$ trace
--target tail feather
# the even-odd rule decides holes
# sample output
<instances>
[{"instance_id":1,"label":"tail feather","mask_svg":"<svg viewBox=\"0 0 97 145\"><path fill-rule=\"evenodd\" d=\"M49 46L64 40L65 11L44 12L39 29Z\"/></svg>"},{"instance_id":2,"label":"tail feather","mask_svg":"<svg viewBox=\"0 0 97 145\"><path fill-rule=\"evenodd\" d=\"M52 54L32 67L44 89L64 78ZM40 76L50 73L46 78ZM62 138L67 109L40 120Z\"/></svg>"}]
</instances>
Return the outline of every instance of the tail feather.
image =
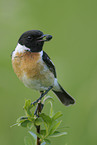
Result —
<instances>
[{"instance_id":1,"label":"tail feather","mask_svg":"<svg viewBox=\"0 0 97 145\"><path fill-rule=\"evenodd\" d=\"M62 103L67 106L71 104L74 104L75 102L75 100L62 88L60 84L59 83L60 91L58 90L59 91L53 90L52 90L57 96Z\"/></svg>"}]
</instances>

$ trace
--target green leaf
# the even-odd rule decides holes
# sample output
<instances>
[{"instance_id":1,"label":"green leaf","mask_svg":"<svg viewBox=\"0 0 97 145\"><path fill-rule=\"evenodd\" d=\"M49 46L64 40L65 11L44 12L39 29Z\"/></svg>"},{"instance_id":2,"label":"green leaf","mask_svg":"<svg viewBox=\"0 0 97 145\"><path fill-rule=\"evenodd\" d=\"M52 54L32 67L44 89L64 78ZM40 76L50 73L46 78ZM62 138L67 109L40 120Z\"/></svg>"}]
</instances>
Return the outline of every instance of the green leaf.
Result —
<instances>
[{"instance_id":1,"label":"green leaf","mask_svg":"<svg viewBox=\"0 0 97 145\"><path fill-rule=\"evenodd\" d=\"M49 113L50 117L52 117L54 113L53 109L53 105L51 101L49 102L51 106L50 111L50 115Z\"/></svg>"},{"instance_id":2,"label":"green leaf","mask_svg":"<svg viewBox=\"0 0 97 145\"><path fill-rule=\"evenodd\" d=\"M34 123L35 119L34 117L28 117L28 120Z\"/></svg>"},{"instance_id":3,"label":"green leaf","mask_svg":"<svg viewBox=\"0 0 97 145\"><path fill-rule=\"evenodd\" d=\"M52 117L54 112L53 111L53 103L54 101L52 97L48 96L43 100L43 103L46 103L44 102L50 103L51 106L50 111L50 117Z\"/></svg>"},{"instance_id":4,"label":"green leaf","mask_svg":"<svg viewBox=\"0 0 97 145\"><path fill-rule=\"evenodd\" d=\"M32 137L36 140L37 139L37 135L30 131L28 131Z\"/></svg>"},{"instance_id":5,"label":"green leaf","mask_svg":"<svg viewBox=\"0 0 97 145\"><path fill-rule=\"evenodd\" d=\"M33 143L30 137L26 136L24 139L24 141L25 145L33 145Z\"/></svg>"},{"instance_id":6,"label":"green leaf","mask_svg":"<svg viewBox=\"0 0 97 145\"><path fill-rule=\"evenodd\" d=\"M25 100L25 103L24 108L26 111L31 108L32 108L31 105L32 107L31 102L31 100Z\"/></svg>"},{"instance_id":7,"label":"green leaf","mask_svg":"<svg viewBox=\"0 0 97 145\"><path fill-rule=\"evenodd\" d=\"M46 142L42 142L44 143L41 143L41 145L46 145Z\"/></svg>"},{"instance_id":8,"label":"green leaf","mask_svg":"<svg viewBox=\"0 0 97 145\"><path fill-rule=\"evenodd\" d=\"M67 134L67 132L62 132L56 131L51 135L49 136L52 137L57 137L62 136Z\"/></svg>"},{"instance_id":9,"label":"green leaf","mask_svg":"<svg viewBox=\"0 0 97 145\"><path fill-rule=\"evenodd\" d=\"M55 123L52 127L49 133L49 135L53 134L59 126L60 125L62 121L58 121L60 122Z\"/></svg>"},{"instance_id":10,"label":"green leaf","mask_svg":"<svg viewBox=\"0 0 97 145\"><path fill-rule=\"evenodd\" d=\"M11 125L10 127L18 126L18 123Z\"/></svg>"},{"instance_id":11,"label":"green leaf","mask_svg":"<svg viewBox=\"0 0 97 145\"><path fill-rule=\"evenodd\" d=\"M60 111L56 113L52 118L54 120L55 120L62 116L63 115Z\"/></svg>"},{"instance_id":12,"label":"green leaf","mask_svg":"<svg viewBox=\"0 0 97 145\"><path fill-rule=\"evenodd\" d=\"M41 134L37 133L35 134L42 140L43 140L43 136Z\"/></svg>"},{"instance_id":13,"label":"green leaf","mask_svg":"<svg viewBox=\"0 0 97 145\"><path fill-rule=\"evenodd\" d=\"M44 125L46 132L46 137L49 133L49 128L45 122L44 121Z\"/></svg>"},{"instance_id":14,"label":"green leaf","mask_svg":"<svg viewBox=\"0 0 97 145\"><path fill-rule=\"evenodd\" d=\"M27 114L27 115L32 116L32 112L31 114L30 109L34 106L32 105L31 104L31 100L25 100L25 103L24 108Z\"/></svg>"},{"instance_id":15,"label":"green leaf","mask_svg":"<svg viewBox=\"0 0 97 145\"><path fill-rule=\"evenodd\" d=\"M28 131L31 136L33 137L34 141L34 145L36 145L37 139L37 135L30 131Z\"/></svg>"},{"instance_id":16,"label":"green leaf","mask_svg":"<svg viewBox=\"0 0 97 145\"><path fill-rule=\"evenodd\" d=\"M43 113L41 113L40 116L47 125L50 125L52 120L51 119L49 116Z\"/></svg>"},{"instance_id":17,"label":"green leaf","mask_svg":"<svg viewBox=\"0 0 97 145\"><path fill-rule=\"evenodd\" d=\"M22 122L21 125L23 127L27 127L27 124L31 121L28 120L26 120Z\"/></svg>"},{"instance_id":18,"label":"green leaf","mask_svg":"<svg viewBox=\"0 0 97 145\"><path fill-rule=\"evenodd\" d=\"M20 126L21 125L23 127L28 127L30 130L32 128L34 121L35 120L31 117L29 117L23 116L25 117L21 117L17 119L17 125Z\"/></svg>"},{"instance_id":19,"label":"green leaf","mask_svg":"<svg viewBox=\"0 0 97 145\"><path fill-rule=\"evenodd\" d=\"M18 119L22 120L27 120L29 118L27 116L23 116Z\"/></svg>"},{"instance_id":20,"label":"green leaf","mask_svg":"<svg viewBox=\"0 0 97 145\"><path fill-rule=\"evenodd\" d=\"M35 122L34 122L36 126L42 125L41 124L43 121L41 117L37 118L36 118Z\"/></svg>"},{"instance_id":21,"label":"green leaf","mask_svg":"<svg viewBox=\"0 0 97 145\"><path fill-rule=\"evenodd\" d=\"M18 118L16 122L19 124L25 121L26 120L28 120L28 116L27 118L25 117L22 117Z\"/></svg>"},{"instance_id":22,"label":"green leaf","mask_svg":"<svg viewBox=\"0 0 97 145\"><path fill-rule=\"evenodd\" d=\"M34 125L33 122L28 122L27 124L27 128L31 130Z\"/></svg>"},{"instance_id":23,"label":"green leaf","mask_svg":"<svg viewBox=\"0 0 97 145\"><path fill-rule=\"evenodd\" d=\"M43 137L44 136L46 135L46 130L41 130L40 133Z\"/></svg>"},{"instance_id":24,"label":"green leaf","mask_svg":"<svg viewBox=\"0 0 97 145\"><path fill-rule=\"evenodd\" d=\"M50 145L51 143L51 141L47 139L44 139L44 141L45 141L47 145Z\"/></svg>"},{"instance_id":25,"label":"green leaf","mask_svg":"<svg viewBox=\"0 0 97 145\"><path fill-rule=\"evenodd\" d=\"M43 104L50 101L50 102L54 102L53 98L49 96L48 96L44 98L43 103Z\"/></svg>"},{"instance_id":26,"label":"green leaf","mask_svg":"<svg viewBox=\"0 0 97 145\"><path fill-rule=\"evenodd\" d=\"M16 120L18 121L16 121L18 126L19 126L24 122L28 120L26 117L21 117Z\"/></svg>"}]
</instances>

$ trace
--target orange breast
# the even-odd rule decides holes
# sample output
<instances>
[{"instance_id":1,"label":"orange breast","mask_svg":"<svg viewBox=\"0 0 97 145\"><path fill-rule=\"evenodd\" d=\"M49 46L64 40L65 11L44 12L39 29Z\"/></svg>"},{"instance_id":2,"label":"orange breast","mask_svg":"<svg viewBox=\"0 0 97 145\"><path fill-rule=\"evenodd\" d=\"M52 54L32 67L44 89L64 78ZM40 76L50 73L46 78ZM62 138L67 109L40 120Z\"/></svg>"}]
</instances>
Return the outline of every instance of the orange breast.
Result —
<instances>
[{"instance_id":1,"label":"orange breast","mask_svg":"<svg viewBox=\"0 0 97 145\"><path fill-rule=\"evenodd\" d=\"M19 54L18 52L14 58L13 60L12 58L12 63L14 71L19 78L20 80L24 74L25 72L27 76L29 78L33 78L33 79L38 77L39 76L39 72L42 70L43 66L41 64L40 66L40 61L38 61L42 58L40 58L40 54L38 53L24 52L26 53L21 53Z\"/></svg>"},{"instance_id":2,"label":"orange breast","mask_svg":"<svg viewBox=\"0 0 97 145\"><path fill-rule=\"evenodd\" d=\"M16 53L14 57L12 57L12 63L14 71L18 77L24 84L26 86L30 88L33 88L37 90L44 90L48 88L50 86L54 84L54 76L46 65L41 59L40 53L33 53L29 52L26 52L22 53Z\"/></svg>"}]
</instances>

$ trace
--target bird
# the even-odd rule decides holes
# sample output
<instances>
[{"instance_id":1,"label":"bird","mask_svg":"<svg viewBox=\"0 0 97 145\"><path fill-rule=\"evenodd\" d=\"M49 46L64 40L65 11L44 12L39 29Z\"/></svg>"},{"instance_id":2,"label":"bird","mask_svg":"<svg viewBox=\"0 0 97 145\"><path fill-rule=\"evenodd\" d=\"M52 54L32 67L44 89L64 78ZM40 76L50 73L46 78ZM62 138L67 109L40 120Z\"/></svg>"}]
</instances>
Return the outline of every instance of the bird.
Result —
<instances>
[{"instance_id":1,"label":"bird","mask_svg":"<svg viewBox=\"0 0 97 145\"><path fill-rule=\"evenodd\" d=\"M52 89L53 92L58 98L65 106L68 106L75 103L75 99L64 90L62 86L58 83L55 66L54 65L50 58L44 50L43 52L43 49L44 43L49 41L52 39L52 35L46 34L39 30L30 30L23 33L18 40L17 45L15 49L12 53L12 66L14 71L19 79L23 82L26 87L37 90L37 91L41 92L41 94L40 98L38 98L36 102L37 102Z\"/></svg>"}]
</instances>

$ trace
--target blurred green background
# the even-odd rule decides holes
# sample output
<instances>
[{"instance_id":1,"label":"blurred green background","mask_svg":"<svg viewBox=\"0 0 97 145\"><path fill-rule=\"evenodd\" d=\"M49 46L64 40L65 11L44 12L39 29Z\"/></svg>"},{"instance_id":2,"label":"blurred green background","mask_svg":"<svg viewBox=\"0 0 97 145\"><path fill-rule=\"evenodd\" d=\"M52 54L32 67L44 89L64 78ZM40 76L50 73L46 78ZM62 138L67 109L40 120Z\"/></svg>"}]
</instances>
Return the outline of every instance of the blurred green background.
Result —
<instances>
[{"instance_id":1,"label":"blurred green background","mask_svg":"<svg viewBox=\"0 0 97 145\"><path fill-rule=\"evenodd\" d=\"M53 35L53 39L49 42L44 45L44 49L49 55L56 66L57 73L58 79L61 84L76 100L76 104L72 106L68 107L64 107L53 94L52 92L48 93L52 96L54 96L55 103L54 104L54 110L57 111L59 110L63 112L62 123L62 130L68 132L68 135L60 137L61 138L52 139L52 145L56 144L57 145L97 145L97 0L62 0L58 1L54 0L30 0L26 1L20 0L0 0L0 145L24 145L24 138L27 134L27 129L19 127L10 128L11 125L15 123L16 119L20 116L24 114L23 109L24 102L25 98L33 101L40 96L38 92L31 90L25 87L18 79L14 73L11 64L11 60L10 53L15 49L19 36L24 32L28 30L34 29L38 29L44 32L44 34L49 34Z\"/></svg>"}]
</instances>

